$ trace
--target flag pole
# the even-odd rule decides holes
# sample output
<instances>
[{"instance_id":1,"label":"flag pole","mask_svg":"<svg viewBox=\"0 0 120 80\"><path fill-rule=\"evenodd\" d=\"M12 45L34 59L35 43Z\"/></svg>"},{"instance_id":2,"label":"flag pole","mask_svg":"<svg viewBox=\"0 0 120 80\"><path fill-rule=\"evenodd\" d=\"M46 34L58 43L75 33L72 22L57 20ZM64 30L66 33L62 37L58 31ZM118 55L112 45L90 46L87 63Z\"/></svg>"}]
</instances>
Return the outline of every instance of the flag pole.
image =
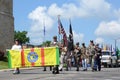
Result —
<instances>
[{"instance_id":1,"label":"flag pole","mask_svg":"<svg viewBox=\"0 0 120 80\"><path fill-rule=\"evenodd\" d=\"M60 42L61 31L60 22L60 15L58 15L58 41Z\"/></svg>"},{"instance_id":2,"label":"flag pole","mask_svg":"<svg viewBox=\"0 0 120 80\"><path fill-rule=\"evenodd\" d=\"M43 42L45 42L45 19L43 19Z\"/></svg>"}]
</instances>

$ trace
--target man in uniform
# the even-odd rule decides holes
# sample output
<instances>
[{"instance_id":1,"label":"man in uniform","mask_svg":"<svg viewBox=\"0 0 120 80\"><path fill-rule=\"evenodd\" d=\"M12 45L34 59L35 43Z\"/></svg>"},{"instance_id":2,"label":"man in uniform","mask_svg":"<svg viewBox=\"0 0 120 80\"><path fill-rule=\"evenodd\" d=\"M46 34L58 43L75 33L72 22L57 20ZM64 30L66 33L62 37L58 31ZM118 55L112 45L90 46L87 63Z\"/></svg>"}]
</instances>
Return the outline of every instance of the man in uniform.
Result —
<instances>
[{"instance_id":1,"label":"man in uniform","mask_svg":"<svg viewBox=\"0 0 120 80\"><path fill-rule=\"evenodd\" d=\"M74 50L73 37L72 35L69 35L67 48L66 61L66 65L67 63L66 67L66 71L68 71L68 67L70 67L71 70L71 59L73 55Z\"/></svg>"},{"instance_id":2,"label":"man in uniform","mask_svg":"<svg viewBox=\"0 0 120 80\"><path fill-rule=\"evenodd\" d=\"M95 49L95 51L96 55L95 53L96 57L95 59L98 71L101 71L101 54L102 56L101 51L101 47L100 49L99 44L96 44Z\"/></svg>"},{"instance_id":3,"label":"man in uniform","mask_svg":"<svg viewBox=\"0 0 120 80\"><path fill-rule=\"evenodd\" d=\"M67 47L64 47L66 46L62 43L61 42L60 51L60 61L59 70L62 71L64 64L65 60L64 62L65 59L65 56L67 51Z\"/></svg>"},{"instance_id":4,"label":"man in uniform","mask_svg":"<svg viewBox=\"0 0 120 80\"><path fill-rule=\"evenodd\" d=\"M77 67L76 71L79 71L80 61L81 50L80 49L79 42L77 42L75 48L74 53L75 51L75 55L74 55L75 57L76 69Z\"/></svg>"},{"instance_id":5,"label":"man in uniform","mask_svg":"<svg viewBox=\"0 0 120 80\"><path fill-rule=\"evenodd\" d=\"M87 49L85 45L85 43L82 43L81 51L81 55L82 63L83 71L87 71L87 58L88 56L86 50L87 52Z\"/></svg>"},{"instance_id":6,"label":"man in uniform","mask_svg":"<svg viewBox=\"0 0 120 80\"><path fill-rule=\"evenodd\" d=\"M88 47L89 51L89 61L93 72L95 70L94 67L94 63L95 51L95 46L93 40L90 40L90 43Z\"/></svg>"}]
</instances>

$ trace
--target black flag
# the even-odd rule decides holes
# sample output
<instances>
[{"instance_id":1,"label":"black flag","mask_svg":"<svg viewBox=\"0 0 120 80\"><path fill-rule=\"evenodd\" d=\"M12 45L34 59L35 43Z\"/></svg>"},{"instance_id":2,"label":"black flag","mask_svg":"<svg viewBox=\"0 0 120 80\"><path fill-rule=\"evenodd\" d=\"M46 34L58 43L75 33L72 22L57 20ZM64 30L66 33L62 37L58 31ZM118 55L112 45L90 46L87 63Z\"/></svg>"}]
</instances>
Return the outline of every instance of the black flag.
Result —
<instances>
[{"instance_id":1,"label":"black flag","mask_svg":"<svg viewBox=\"0 0 120 80\"><path fill-rule=\"evenodd\" d=\"M73 34L72 30L71 21L70 22L69 30L69 34L68 45L68 50L70 51L74 50L74 45Z\"/></svg>"}]
</instances>

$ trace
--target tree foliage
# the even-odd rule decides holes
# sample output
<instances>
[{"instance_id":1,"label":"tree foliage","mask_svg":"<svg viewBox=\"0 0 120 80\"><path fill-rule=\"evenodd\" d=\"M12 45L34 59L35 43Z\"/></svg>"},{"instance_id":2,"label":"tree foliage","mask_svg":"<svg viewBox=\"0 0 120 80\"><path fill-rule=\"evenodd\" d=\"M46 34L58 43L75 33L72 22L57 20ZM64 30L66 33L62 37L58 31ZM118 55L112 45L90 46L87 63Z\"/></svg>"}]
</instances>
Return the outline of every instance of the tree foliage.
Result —
<instances>
[{"instance_id":1,"label":"tree foliage","mask_svg":"<svg viewBox=\"0 0 120 80\"><path fill-rule=\"evenodd\" d=\"M14 34L14 39L16 39L20 40L21 45L22 44L29 43L29 39L30 40L28 36L27 38L27 31L20 31L22 32L18 31L15 31Z\"/></svg>"},{"instance_id":2,"label":"tree foliage","mask_svg":"<svg viewBox=\"0 0 120 80\"><path fill-rule=\"evenodd\" d=\"M46 41L42 43L42 47L43 46L49 47L51 43L51 41Z\"/></svg>"}]
</instances>

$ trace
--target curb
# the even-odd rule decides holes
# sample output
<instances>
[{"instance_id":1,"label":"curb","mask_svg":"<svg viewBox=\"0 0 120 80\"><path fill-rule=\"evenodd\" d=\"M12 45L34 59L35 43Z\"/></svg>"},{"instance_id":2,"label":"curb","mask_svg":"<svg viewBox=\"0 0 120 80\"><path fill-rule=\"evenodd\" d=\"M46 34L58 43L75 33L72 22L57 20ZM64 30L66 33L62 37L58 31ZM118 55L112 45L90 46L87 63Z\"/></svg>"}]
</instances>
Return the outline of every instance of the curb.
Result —
<instances>
[{"instance_id":1,"label":"curb","mask_svg":"<svg viewBox=\"0 0 120 80\"><path fill-rule=\"evenodd\" d=\"M30 67L28 68L19 68L22 70L28 70L39 69L43 67ZM14 69L15 68L11 69L4 69L0 70L0 72L2 72L13 71Z\"/></svg>"}]
</instances>

